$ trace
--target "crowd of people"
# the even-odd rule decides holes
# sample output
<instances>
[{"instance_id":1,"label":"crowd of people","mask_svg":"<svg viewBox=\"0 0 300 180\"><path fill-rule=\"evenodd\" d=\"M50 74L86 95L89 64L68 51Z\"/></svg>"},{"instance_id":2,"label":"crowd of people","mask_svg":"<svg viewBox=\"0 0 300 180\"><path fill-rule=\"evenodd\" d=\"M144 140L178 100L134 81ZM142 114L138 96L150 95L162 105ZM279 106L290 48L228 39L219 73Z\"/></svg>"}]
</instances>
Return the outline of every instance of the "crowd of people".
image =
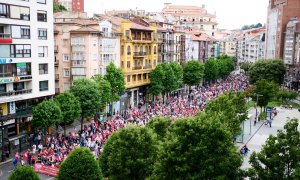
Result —
<instances>
[{"instance_id":1,"label":"crowd of people","mask_svg":"<svg viewBox=\"0 0 300 180\"><path fill-rule=\"evenodd\" d=\"M66 136L62 135L48 135L44 143L42 145L42 136L40 133L33 138L32 143L32 148L27 150L24 154L23 153L19 159L19 155L14 159L21 160L22 165L26 164L33 165L36 163L40 163L47 166L59 167L60 163L66 159L71 150L77 147L88 147L97 159L103 150L103 146L108 137L114 132L125 127L129 124L137 124L143 126L149 122L154 117L160 116L169 117L173 119L184 117L194 116L199 111L203 111L207 102L212 99L225 92L232 91L236 92L247 88L249 84L245 75L243 74L232 74L226 80L214 82L213 84L199 87L186 94L179 94L175 96L170 96L164 103L160 101L156 101L144 108L130 108L130 109L117 114L114 118L106 122L101 123L97 120L93 121L89 124L84 126L83 131L79 132L75 129Z\"/></svg>"}]
</instances>

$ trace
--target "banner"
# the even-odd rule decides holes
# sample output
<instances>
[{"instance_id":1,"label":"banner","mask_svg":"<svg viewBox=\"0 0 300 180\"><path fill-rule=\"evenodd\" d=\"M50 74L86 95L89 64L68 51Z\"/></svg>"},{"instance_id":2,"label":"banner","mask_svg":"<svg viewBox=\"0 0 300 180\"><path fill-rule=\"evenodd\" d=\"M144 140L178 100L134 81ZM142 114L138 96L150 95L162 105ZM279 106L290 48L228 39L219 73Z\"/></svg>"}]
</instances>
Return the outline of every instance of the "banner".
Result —
<instances>
[{"instance_id":1,"label":"banner","mask_svg":"<svg viewBox=\"0 0 300 180\"><path fill-rule=\"evenodd\" d=\"M39 173L55 177L57 174L59 169L55 167L47 166L43 165L39 163L36 163L34 166L34 171Z\"/></svg>"}]
</instances>

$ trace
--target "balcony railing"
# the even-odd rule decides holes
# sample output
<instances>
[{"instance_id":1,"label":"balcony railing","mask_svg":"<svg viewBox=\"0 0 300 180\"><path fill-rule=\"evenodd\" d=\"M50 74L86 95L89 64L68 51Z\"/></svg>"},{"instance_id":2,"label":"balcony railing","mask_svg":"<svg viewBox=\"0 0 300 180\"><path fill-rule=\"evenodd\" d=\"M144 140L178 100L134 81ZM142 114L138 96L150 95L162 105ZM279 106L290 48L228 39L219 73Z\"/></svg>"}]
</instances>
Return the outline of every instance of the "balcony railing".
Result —
<instances>
[{"instance_id":1,"label":"balcony railing","mask_svg":"<svg viewBox=\"0 0 300 180\"><path fill-rule=\"evenodd\" d=\"M28 108L21 109L17 109L16 111L16 115L17 117L24 116L30 116L32 113L32 107L26 107Z\"/></svg>"},{"instance_id":2,"label":"balcony railing","mask_svg":"<svg viewBox=\"0 0 300 180\"><path fill-rule=\"evenodd\" d=\"M83 56L72 56L72 60L85 60L85 57Z\"/></svg>"},{"instance_id":3,"label":"balcony railing","mask_svg":"<svg viewBox=\"0 0 300 180\"><path fill-rule=\"evenodd\" d=\"M55 80L59 80L59 74L55 74Z\"/></svg>"},{"instance_id":4,"label":"balcony railing","mask_svg":"<svg viewBox=\"0 0 300 180\"><path fill-rule=\"evenodd\" d=\"M11 34L4 33L0 33L0 38L11 38Z\"/></svg>"},{"instance_id":5,"label":"balcony railing","mask_svg":"<svg viewBox=\"0 0 300 180\"><path fill-rule=\"evenodd\" d=\"M56 65L54 66L58 66L59 64L59 60L55 60L54 64Z\"/></svg>"},{"instance_id":6,"label":"balcony railing","mask_svg":"<svg viewBox=\"0 0 300 180\"><path fill-rule=\"evenodd\" d=\"M142 68L142 66L136 66L131 69L133 70L141 70Z\"/></svg>"},{"instance_id":7,"label":"balcony railing","mask_svg":"<svg viewBox=\"0 0 300 180\"><path fill-rule=\"evenodd\" d=\"M146 56L148 54L145 52L134 52L133 55L136 56Z\"/></svg>"},{"instance_id":8,"label":"balcony railing","mask_svg":"<svg viewBox=\"0 0 300 180\"><path fill-rule=\"evenodd\" d=\"M0 97L5 97L6 96L7 97L20 95L33 93L32 92L32 89L27 89L25 90L19 90L15 91L5 92L0 93Z\"/></svg>"},{"instance_id":9,"label":"balcony railing","mask_svg":"<svg viewBox=\"0 0 300 180\"><path fill-rule=\"evenodd\" d=\"M147 65L142 68L144 69L151 69L152 67L152 65Z\"/></svg>"}]
</instances>

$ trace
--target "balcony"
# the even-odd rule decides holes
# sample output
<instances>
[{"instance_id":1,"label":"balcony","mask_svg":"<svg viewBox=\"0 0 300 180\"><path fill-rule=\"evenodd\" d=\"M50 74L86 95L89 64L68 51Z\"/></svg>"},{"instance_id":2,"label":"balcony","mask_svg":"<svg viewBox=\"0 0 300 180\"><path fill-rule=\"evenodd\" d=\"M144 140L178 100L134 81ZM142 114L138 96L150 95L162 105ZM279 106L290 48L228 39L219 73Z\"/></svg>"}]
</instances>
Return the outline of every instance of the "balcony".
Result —
<instances>
[{"instance_id":1,"label":"balcony","mask_svg":"<svg viewBox=\"0 0 300 180\"><path fill-rule=\"evenodd\" d=\"M25 90L19 90L15 91L5 92L0 93L0 97L8 97L20 95L28 94L32 93L32 89L27 89Z\"/></svg>"},{"instance_id":2,"label":"balcony","mask_svg":"<svg viewBox=\"0 0 300 180\"><path fill-rule=\"evenodd\" d=\"M72 59L71 60L77 61L78 60L82 61L85 60L85 56L72 56Z\"/></svg>"},{"instance_id":3,"label":"balcony","mask_svg":"<svg viewBox=\"0 0 300 180\"><path fill-rule=\"evenodd\" d=\"M57 53L58 53L58 45L55 45L54 48L54 52Z\"/></svg>"},{"instance_id":4,"label":"balcony","mask_svg":"<svg viewBox=\"0 0 300 180\"><path fill-rule=\"evenodd\" d=\"M59 60L55 60L54 64L56 65L54 66L59 66Z\"/></svg>"},{"instance_id":5,"label":"balcony","mask_svg":"<svg viewBox=\"0 0 300 180\"><path fill-rule=\"evenodd\" d=\"M19 117L31 116L32 112L32 107L26 107L28 108L16 109L16 116Z\"/></svg>"},{"instance_id":6,"label":"balcony","mask_svg":"<svg viewBox=\"0 0 300 180\"><path fill-rule=\"evenodd\" d=\"M55 88L55 94L59 94L60 92L60 88Z\"/></svg>"},{"instance_id":7,"label":"balcony","mask_svg":"<svg viewBox=\"0 0 300 180\"><path fill-rule=\"evenodd\" d=\"M134 57L141 56L146 56L148 54L145 52L134 52L133 55Z\"/></svg>"},{"instance_id":8,"label":"balcony","mask_svg":"<svg viewBox=\"0 0 300 180\"><path fill-rule=\"evenodd\" d=\"M144 69L152 69L152 65L147 65L142 68Z\"/></svg>"},{"instance_id":9,"label":"balcony","mask_svg":"<svg viewBox=\"0 0 300 180\"><path fill-rule=\"evenodd\" d=\"M85 67L85 61L73 61L72 63L72 67Z\"/></svg>"},{"instance_id":10,"label":"balcony","mask_svg":"<svg viewBox=\"0 0 300 180\"><path fill-rule=\"evenodd\" d=\"M59 74L55 74L55 80L59 80Z\"/></svg>"},{"instance_id":11,"label":"balcony","mask_svg":"<svg viewBox=\"0 0 300 180\"><path fill-rule=\"evenodd\" d=\"M136 66L131 69L133 70L141 70L142 68L142 66Z\"/></svg>"},{"instance_id":12,"label":"balcony","mask_svg":"<svg viewBox=\"0 0 300 180\"><path fill-rule=\"evenodd\" d=\"M4 33L0 33L0 43L9 43L7 44L12 43L12 39L11 34Z\"/></svg>"}]
</instances>

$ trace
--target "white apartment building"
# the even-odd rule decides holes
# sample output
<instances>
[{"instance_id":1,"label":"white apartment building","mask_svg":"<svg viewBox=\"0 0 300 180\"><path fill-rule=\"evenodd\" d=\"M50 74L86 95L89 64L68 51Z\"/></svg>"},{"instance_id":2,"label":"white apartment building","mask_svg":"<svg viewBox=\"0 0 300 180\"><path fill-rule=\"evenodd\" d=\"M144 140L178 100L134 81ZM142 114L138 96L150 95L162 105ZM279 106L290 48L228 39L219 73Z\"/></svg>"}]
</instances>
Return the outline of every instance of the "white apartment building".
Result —
<instances>
[{"instance_id":1,"label":"white apartment building","mask_svg":"<svg viewBox=\"0 0 300 180\"><path fill-rule=\"evenodd\" d=\"M238 39L237 42L237 63L241 63L245 62L254 63L258 60L265 59L265 29L263 26L262 28L258 28L245 31L243 33Z\"/></svg>"},{"instance_id":2,"label":"white apartment building","mask_svg":"<svg viewBox=\"0 0 300 180\"><path fill-rule=\"evenodd\" d=\"M52 96L54 93L54 60L53 21L53 0L0 0L0 106L3 112L3 118L6 122L4 125L4 137L10 137L26 133L30 128L29 122L31 118L31 107L35 105L42 100Z\"/></svg>"}]
</instances>

